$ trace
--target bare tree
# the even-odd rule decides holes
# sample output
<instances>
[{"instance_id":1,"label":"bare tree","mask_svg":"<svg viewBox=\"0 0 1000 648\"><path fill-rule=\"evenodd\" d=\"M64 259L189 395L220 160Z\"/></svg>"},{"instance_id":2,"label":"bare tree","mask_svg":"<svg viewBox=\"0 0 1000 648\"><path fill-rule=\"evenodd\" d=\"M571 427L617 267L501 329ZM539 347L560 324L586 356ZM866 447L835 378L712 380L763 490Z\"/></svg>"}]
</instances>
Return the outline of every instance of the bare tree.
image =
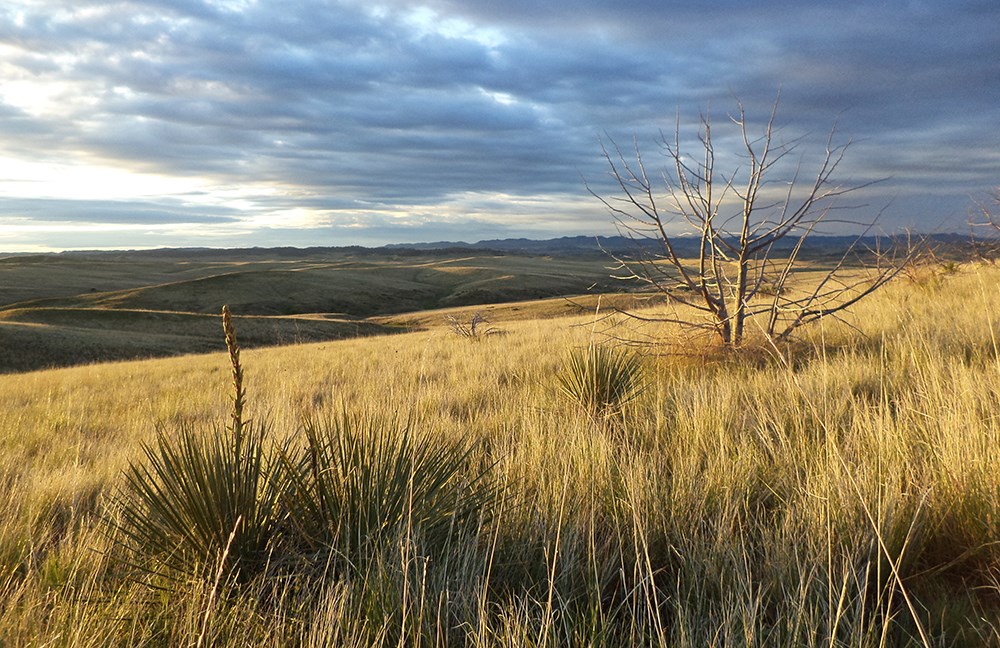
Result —
<instances>
[{"instance_id":1,"label":"bare tree","mask_svg":"<svg viewBox=\"0 0 1000 648\"><path fill-rule=\"evenodd\" d=\"M989 216L989 221L996 230L1000 231L1000 187L998 187L989 192L989 200L992 206L986 209Z\"/></svg>"},{"instance_id":2,"label":"bare tree","mask_svg":"<svg viewBox=\"0 0 1000 648\"><path fill-rule=\"evenodd\" d=\"M980 220L973 219L972 225L977 226L986 226L1000 233L1000 186L987 193L985 200L977 200L975 204L977 209L980 213Z\"/></svg>"},{"instance_id":3,"label":"bare tree","mask_svg":"<svg viewBox=\"0 0 1000 648\"><path fill-rule=\"evenodd\" d=\"M608 198L598 194L588 185L588 190L608 207L620 232L636 243L632 256L616 255L618 278L637 281L664 296L668 303L692 308L702 316L679 313L649 317L627 312L633 318L672 322L713 331L725 345L736 347L744 343L748 321L758 321L763 332L772 339L786 339L797 327L837 314L880 288L902 270L908 255L864 245L879 214L860 226L861 233L819 278L808 283L792 281L794 274L809 267L803 260L804 243L823 224L850 222L833 216L834 210L850 208L835 204L835 199L879 181L843 186L833 179L851 143L836 143L836 127L831 130L812 176L804 182L803 161L791 158L801 141L780 142L775 122L779 102L777 98L760 133L754 133L741 101L731 118L742 162L727 173L718 168L711 116L701 114L693 158L682 143L679 117L671 139L661 133L659 144L669 164L654 186L637 143L628 159L613 141L601 147L620 194ZM696 253L683 253L691 240L698 242Z\"/></svg>"},{"instance_id":4,"label":"bare tree","mask_svg":"<svg viewBox=\"0 0 1000 648\"><path fill-rule=\"evenodd\" d=\"M995 263L1000 254L1000 241L997 237L1000 233L1000 186L985 194L985 198L974 200L974 208L976 213L968 219L973 232L972 241L974 253L982 260ZM984 237L975 236L977 231L983 231L984 227L987 233Z\"/></svg>"}]
</instances>

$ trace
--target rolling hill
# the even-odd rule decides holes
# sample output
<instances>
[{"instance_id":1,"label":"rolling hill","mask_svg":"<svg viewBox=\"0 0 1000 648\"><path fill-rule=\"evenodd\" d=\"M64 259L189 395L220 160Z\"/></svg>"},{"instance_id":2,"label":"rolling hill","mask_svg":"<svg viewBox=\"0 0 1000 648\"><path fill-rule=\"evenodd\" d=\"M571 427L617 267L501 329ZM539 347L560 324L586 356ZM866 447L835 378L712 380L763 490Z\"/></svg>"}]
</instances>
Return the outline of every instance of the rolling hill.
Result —
<instances>
[{"instance_id":1,"label":"rolling hill","mask_svg":"<svg viewBox=\"0 0 1000 648\"><path fill-rule=\"evenodd\" d=\"M217 314L224 303L245 320L239 324L243 346L265 346L399 332L406 318L390 317L418 311L551 298L613 289L605 259L536 257L462 251L442 252L326 250L279 250L218 250L137 252L16 256L0 259L0 371L7 372L95 362L192 353L222 349ZM427 326L427 318L410 318L410 326Z\"/></svg>"}]
</instances>

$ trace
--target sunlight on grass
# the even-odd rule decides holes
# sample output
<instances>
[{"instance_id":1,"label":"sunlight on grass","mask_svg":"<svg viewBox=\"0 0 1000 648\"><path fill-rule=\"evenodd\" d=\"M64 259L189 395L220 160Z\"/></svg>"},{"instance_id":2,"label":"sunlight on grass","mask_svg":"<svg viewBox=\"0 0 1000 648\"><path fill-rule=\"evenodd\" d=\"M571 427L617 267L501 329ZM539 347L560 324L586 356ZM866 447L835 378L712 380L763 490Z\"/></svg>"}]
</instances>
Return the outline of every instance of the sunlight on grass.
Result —
<instances>
[{"instance_id":1,"label":"sunlight on grass","mask_svg":"<svg viewBox=\"0 0 1000 648\"><path fill-rule=\"evenodd\" d=\"M379 506L357 538L383 538L360 560L344 537L342 509L328 508L297 551L322 567L254 578L214 596L213 579L191 579L170 590L150 591L114 559L119 546L103 530L111 494L128 483L128 465L143 461L143 443L156 454L158 428L183 447L182 429L208 430L229 420L229 362L223 353L0 376L0 594L0 642L15 645L345 645L980 646L1000 643L1000 360L995 343L1000 323L1000 269L966 264L926 289L901 280L853 310L850 325L830 321L807 332L783 358L763 353L649 359L644 389L630 401L623 434L611 433L560 393L559 376L572 349L589 348L591 317L504 321L505 334L467 345L443 326L393 336L244 351L249 419L269 423L274 443L301 450L311 444L332 456L322 489L300 483L304 509L335 500ZM452 447L462 460L431 479L454 487L443 500L429 496L414 467ZM427 543L401 523L400 510L444 535L464 525L463 542ZM353 428L337 420L345 413L373 413L406 424ZM394 494L377 497L376 457L400 470L384 477ZM486 496L474 495L477 476L490 472ZM405 497L408 503L390 517L381 513ZM306 420L333 422L307 434Z\"/></svg>"}]
</instances>

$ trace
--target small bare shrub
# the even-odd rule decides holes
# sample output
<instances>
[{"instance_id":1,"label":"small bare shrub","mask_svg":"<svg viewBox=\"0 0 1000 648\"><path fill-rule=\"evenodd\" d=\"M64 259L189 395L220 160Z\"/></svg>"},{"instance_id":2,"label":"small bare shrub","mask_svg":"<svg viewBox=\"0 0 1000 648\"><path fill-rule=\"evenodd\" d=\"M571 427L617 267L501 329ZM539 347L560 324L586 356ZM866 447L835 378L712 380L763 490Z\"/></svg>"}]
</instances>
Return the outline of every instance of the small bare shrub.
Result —
<instances>
[{"instance_id":1,"label":"small bare shrub","mask_svg":"<svg viewBox=\"0 0 1000 648\"><path fill-rule=\"evenodd\" d=\"M478 341L487 336L496 334L500 331L488 325L491 323L483 312L476 312L467 323L466 322L454 316L447 316L446 319L450 330L457 335L464 337L471 340Z\"/></svg>"},{"instance_id":2,"label":"small bare shrub","mask_svg":"<svg viewBox=\"0 0 1000 648\"><path fill-rule=\"evenodd\" d=\"M909 282L921 288L936 289L941 286L944 277L959 273L960 265L957 261L940 258L933 247L926 242L922 242L919 246L914 248L910 263L903 269L903 274Z\"/></svg>"}]
</instances>

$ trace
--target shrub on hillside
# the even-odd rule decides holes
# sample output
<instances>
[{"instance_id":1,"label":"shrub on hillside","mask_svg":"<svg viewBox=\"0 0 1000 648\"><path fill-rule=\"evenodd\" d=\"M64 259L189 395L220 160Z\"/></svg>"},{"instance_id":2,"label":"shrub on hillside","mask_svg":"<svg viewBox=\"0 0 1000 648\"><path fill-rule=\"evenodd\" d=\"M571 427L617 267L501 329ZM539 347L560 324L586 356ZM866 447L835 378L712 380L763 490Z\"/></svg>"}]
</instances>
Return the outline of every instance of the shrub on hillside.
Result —
<instances>
[{"instance_id":1,"label":"shrub on hillside","mask_svg":"<svg viewBox=\"0 0 1000 648\"><path fill-rule=\"evenodd\" d=\"M468 323L455 316L448 316L445 318L449 328L453 333L462 337L475 341L479 341L488 336L498 334L500 331L491 326L487 316L481 312L475 312Z\"/></svg>"}]
</instances>

